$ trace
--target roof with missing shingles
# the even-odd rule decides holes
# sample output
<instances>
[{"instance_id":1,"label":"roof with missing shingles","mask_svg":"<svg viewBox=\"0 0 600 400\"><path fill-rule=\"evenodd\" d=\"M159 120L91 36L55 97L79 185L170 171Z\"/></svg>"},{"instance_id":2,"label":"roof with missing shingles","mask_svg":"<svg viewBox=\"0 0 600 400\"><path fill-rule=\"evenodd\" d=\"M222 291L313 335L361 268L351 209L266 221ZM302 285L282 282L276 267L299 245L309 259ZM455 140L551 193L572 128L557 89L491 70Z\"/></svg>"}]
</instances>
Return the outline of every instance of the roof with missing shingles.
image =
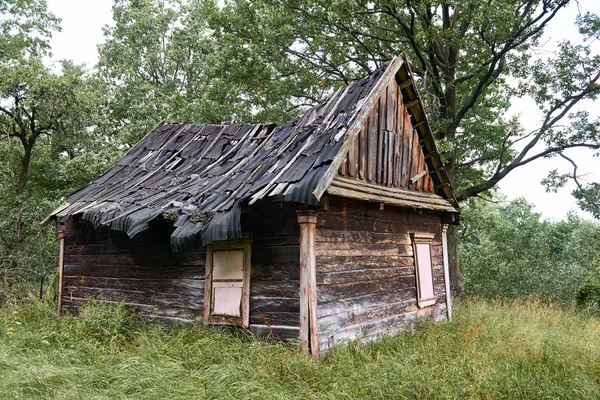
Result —
<instances>
[{"instance_id":1,"label":"roof with missing shingles","mask_svg":"<svg viewBox=\"0 0 600 400\"><path fill-rule=\"evenodd\" d=\"M242 207L266 197L284 196L285 200L308 204L318 204L327 179L339 158L338 154L349 137L348 129L356 122L357 114L382 83L383 76L397 73L389 68L399 68L403 60L402 55L389 64L378 69L370 75L339 90L327 101L310 109L281 127L265 124L162 124L156 127L105 174L87 186L69 195L65 203L52 213L64 222L72 215L80 215L97 226L102 225L126 232L131 237L148 228L149 222L159 216L171 217L175 229L171 237L172 248L177 251L219 240L241 237L240 214Z\"/></svg>"}]
</instances>

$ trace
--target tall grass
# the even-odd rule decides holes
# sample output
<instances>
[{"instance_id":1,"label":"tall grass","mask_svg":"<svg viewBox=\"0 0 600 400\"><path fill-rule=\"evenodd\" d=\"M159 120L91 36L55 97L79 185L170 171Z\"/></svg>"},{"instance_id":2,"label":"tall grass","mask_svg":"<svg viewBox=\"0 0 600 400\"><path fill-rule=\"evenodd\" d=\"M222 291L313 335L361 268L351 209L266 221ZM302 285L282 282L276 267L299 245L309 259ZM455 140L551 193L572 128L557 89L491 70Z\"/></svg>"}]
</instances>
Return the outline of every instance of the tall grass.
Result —
<instances>
[{"instance_id":1,"label":"tall grass","mask_svg":"<svg viewBox=\"0 0 600 400\"><path fill-rule=\"evenodd\" d=\"M124 308L109 309L100 303L92 304L76 317L68 315L57 316L53 310L39 303L0 308L0 398L5 399L188 399L427 399L431 398L470 399L481 398L600 399L600 320L591 314L561 309L538 303L518 303L508 304L471 300L458 306L453 322L434 325L422 322L413 331L367 344L354 343L333 348L320 363L314 363L309 356L297 354L291 346L270 343L243 332L227 332L199 325L167 327L157 324L140 322Z\"/></svg>"}]
</instances>

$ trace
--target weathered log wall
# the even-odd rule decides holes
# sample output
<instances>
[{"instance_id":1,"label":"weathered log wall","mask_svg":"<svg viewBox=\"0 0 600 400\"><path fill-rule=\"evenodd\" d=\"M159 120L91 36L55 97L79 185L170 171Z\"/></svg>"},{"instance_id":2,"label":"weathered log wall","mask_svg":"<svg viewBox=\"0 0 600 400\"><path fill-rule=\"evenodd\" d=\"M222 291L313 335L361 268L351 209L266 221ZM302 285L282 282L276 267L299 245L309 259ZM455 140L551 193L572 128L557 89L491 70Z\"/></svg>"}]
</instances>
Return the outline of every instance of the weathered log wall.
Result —
<instances>
[{"instance_id":1,"label":"weathered log wall","mask_svg":"<svg viewBox=\"0 0 600 400\"><path fill-rule=\"evenodd\" d=\"M300 320L299 299L300 282L299 263L299 228L296 212L297 207L290 203L263 201L252 206L247 212L242 215L242 229L253 234L251 259L252 267L250 286L250 328L254 331L264 334L271 334L283 339L297 339L299 335Z\"/></svg>"},{"instance_id":2,"label":"weathered log wall","mask_svg":"<svg viewBox=\"0 0 600 400\"><path fill-rule=\"evenodd\" d=\"M138 310L143 316L162 320L166 322L180 322L201 319L204 300L205 254L204 250L178 253L173 253L170 248L169 238L171 231L166 224L155 223L147 230L130 239L125 233L104 228L94 229L91 224L73 216L65 226L64 278L63 285L63 309L74 309L88 297L96 297L111 301L123 301L128 305Z\"/></svg>"},{"instance_id":3,"label":"weathered log wall","mask_svg":"<svg viewBox=\"0 0 600 400\"><path fill-rule=\"evenodd\" d=\"M170 322L181 322L202 319L206 254L204 249L185 252L171 252L169 237L172 229L165 224L156 223L149 229L130 239L123 232L102 228L94 229L91 224L73 217L65 227L65 255L63 308L74 309L89 297L96 297L111 301L123 300L127 305L137 309L143 316ZM252 233L250 295L250 329L261 333L274 335L283 339L299 337L299 231L295 206L285 203L262 202L257 204L243 214L242 225L243 231Z\"/></svg>"},{"instance_id":4,"label":"weathered log wall","mask_svg":"<svg viewBox=\"0 0 600 400\"><path fill-rule=\"evenodd\" d=\"M441 237L441 223L439 215L386 206L384 210L380 210L379 205L331 196L328 210L319 210L316 239L319 331L321 349L325 350L333 344L348 340L372 338L380 334L394 333L404 328L417 316L443 318L446 312ZM409 234L410 232L435 233L432 245L432 260L435 291L437 300L434 306L418 309L413 251Z\"/></svg>"}]
</instances>

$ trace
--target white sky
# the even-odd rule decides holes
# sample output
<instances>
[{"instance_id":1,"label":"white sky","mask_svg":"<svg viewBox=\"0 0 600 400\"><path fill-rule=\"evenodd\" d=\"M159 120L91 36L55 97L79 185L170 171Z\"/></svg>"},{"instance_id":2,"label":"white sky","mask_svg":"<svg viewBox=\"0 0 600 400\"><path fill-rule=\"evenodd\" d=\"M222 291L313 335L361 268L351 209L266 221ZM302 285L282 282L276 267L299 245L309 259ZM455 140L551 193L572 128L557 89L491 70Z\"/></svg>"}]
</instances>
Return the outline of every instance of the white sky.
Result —
<instances>
[{"instance_id":1,"label":"white sky","mask_svg":"<svg viewBox=\"0 0 600 400\"><path fill-rule=\"evenodd\" d=\"M92 67L98 60L97 45L103 42L102 26L112 23L112 0L48 0L48 9L61 19L62 31L54 34L51 41L53 60L71 59L78 63L85 63ZM562 219L570 209L579 210L570 194L574 187L574 183L556 193L546 193L540 182L551 169L558 168L563 172L571 172L571 166L561 158L555 158L538 160L526 166L518 168L501 181L499 189L511 199L522 196L536 205L536 209L546 218ZM547 30L547 38L540 53L551 51L558 41L567 38L576 38L577 30L574 22L578 7L574 3L567 11L563 11ZM567 154L579 163L579 173L587 173L586 178L590 181L600 181L600 159L592 157L591 152L583 150L572 150ZM541 118L532 99L519 99L513 103L513 113L520 113L522 122L526 128L532 129L539 125ZM600 0L579 0L579 6L582 11L590 11L600 15ZM587 103L582 109L593 110L592 105ZM595 42L595 48L600 54L600 44ZM591 217L579 211L580 215Z\"/></svg>"}]
</instances>

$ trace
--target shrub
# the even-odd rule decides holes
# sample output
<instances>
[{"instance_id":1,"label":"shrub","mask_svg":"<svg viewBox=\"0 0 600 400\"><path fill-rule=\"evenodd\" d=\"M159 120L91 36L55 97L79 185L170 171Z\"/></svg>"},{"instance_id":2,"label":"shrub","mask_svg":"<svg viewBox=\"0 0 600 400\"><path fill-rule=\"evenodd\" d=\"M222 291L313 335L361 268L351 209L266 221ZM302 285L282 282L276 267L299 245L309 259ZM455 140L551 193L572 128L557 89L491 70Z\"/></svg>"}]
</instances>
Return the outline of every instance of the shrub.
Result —
<instances>
[{"instance_id":1,"label":"shrub","mask_svg":"<svg viewBox=\"0 0 600 400\"><path fill-rule=\"evenodd\" d=\"M586 283L578 288L575 295L576 299L577 305L581 307L592 307L600 309L600 283Z\"/></svg>"},{"instance_id":2,"label":"shrub","mask_svg":"<svg viewBox=\"0 0 600 400\"><path fill-rule=\"evenodd\" d=\"M122 339L126 339L131 333L137 327L142 323L133 310L125 306L125 303L108 303L100 300L92 299L88 299L86 303L79 309L79 315L73 321L75 331L84 338L91 338L101 342Z\"/></svg>"}]
</instances>

